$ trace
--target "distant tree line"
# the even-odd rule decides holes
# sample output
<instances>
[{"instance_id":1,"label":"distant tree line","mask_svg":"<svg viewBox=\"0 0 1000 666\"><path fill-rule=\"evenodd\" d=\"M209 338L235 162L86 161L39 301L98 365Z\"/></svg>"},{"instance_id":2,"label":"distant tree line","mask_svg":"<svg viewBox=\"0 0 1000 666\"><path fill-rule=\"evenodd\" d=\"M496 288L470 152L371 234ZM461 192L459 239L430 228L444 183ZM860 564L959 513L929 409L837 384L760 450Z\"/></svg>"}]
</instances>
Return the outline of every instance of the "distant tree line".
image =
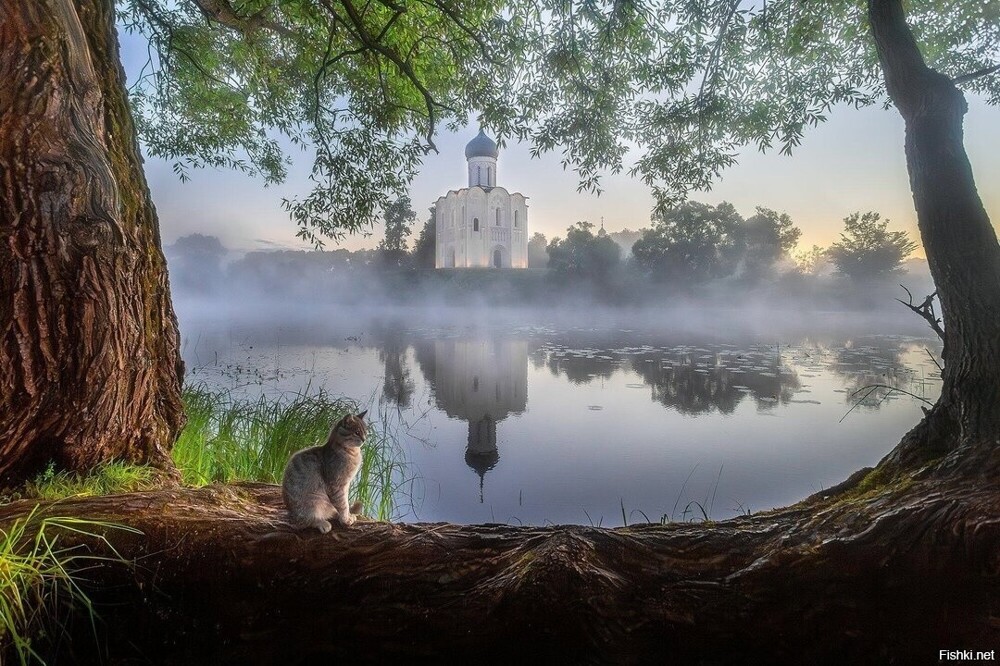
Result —
<instances>
[{"instance_id":1,"label":"distant tree line","mask_svg":"<svg viewBox=\"0 0 1000 666\"><path fill-rule=\"evenodd\" d=\"M650 228L607 235L603 229L595 233L590 222L579 222L568 228L565 238L555 238L546 245L544 236L536 233L529 244L529 266L543 262L538 249L545 246L548 267L556 273L602 279L621 269L643 277L654 283L670 283L676 285L697 285L728 277L750 285L788 273L817 275L830 264L838 274L856 281L883 279L900 273L903 262L917 246L904 231L888 231L888 221L875 212L855 213L844 219L844 229L839 240L826 249L814 245L811 250L792 254L802 234L788 215L759 206L752 217L743 218L731 203L723 202L716 206L690 201L656 215Z\"/></svg>"},{"instance_id":2,"label":"distant tree line","mask_svg":"<svg viewBox=\"0 0 1000 666\"><path fill-rule=\"evenodd\" d=\"M897 276L905 259L917 247L904 231L888 231L889 221L875 212L854 213L845 218L840 239L827 248L816 247L792 253L802 234L787 214L759 206L750 218L743 218L731 203L722 202L716 206L690 201L655 215L649 228L609 233L584 220L569 227L565 236L548 239L536 231L528 242L528 268L545 269L556 285L587 285L599 287L606 296L631 296L657 285L681 292L718 281L722 284L752 288L790 277L813 278L832 272L861 284ZM435 268L435 212L433 206L410 249L408 241L417 218L408 197L402 197L384 209L385 236L374 250L280 251L252 251L224 266L227 251L216 237L192 233L166 248L174 286L188 292L211 293L226 280L239 288L279 293L294 284L317 293L340 276L362 277L370 273L401 274L394 289L410 289L414 280L403 277L411 271ZM380 298L363 280L350 284L361 285L368 297Z\"/></svg>"}]
</instances>

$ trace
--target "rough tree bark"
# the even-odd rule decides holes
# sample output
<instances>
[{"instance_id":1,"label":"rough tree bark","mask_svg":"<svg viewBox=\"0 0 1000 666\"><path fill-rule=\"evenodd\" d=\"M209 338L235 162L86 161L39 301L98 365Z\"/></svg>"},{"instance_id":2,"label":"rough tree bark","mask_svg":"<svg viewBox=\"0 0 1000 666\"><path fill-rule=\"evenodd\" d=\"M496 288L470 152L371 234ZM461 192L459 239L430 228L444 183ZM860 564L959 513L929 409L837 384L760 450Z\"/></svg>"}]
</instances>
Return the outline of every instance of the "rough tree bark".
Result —
<instances>
[{"instance_id":1,"label":"rough tree bark","mask_svg":"<svg viewBox=\"0 0 1000 666\"><path fill-rule=\"evenodd\" d=\"M183 421L180 393L182 375L177 324L170 299L157 222L144 177L119 59L113 0L0 0L0 273L0 487L22 481L51 460L60 468L83 471L111 458L170 467L169 450Z\"/></svg>"},{"instance_id":2,"label":"rough tree bark","mask_svg":"<svg viewBox=\"0 0 1000 666\"><path fill-rule=\"evenodd\" d=\"M868 14L888 91L906 124L905 153L921 238L942 307L944 334L942 394L936 405L885 461L902 470L942 456L941 468L996 479L999 471L997 451L1000 443L1000 245L977 190L963 142L963 118L968 108L962 93L950 79L926 66L905 18L901 0L868 0Z\"/></svg>"}]
</instances>

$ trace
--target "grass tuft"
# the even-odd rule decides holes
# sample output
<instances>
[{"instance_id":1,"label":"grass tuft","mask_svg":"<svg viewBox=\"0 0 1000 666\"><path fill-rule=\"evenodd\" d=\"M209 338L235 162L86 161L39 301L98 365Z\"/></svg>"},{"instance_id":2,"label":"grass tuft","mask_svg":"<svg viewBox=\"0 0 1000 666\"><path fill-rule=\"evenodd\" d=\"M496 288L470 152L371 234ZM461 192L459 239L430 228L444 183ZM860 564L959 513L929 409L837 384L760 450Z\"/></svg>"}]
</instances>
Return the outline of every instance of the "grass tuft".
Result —
<instances>
[{"instance_id":1,"label":"grass tuft","mask_svg":"<svg viewBox=\"0 0 1000 666\"><path fill-rule=\"evenodd\" d=\"M56 472L53 464L48 465L47 469L24 487L23 497L52 500L70 497L107 495L153 489L161 485L162 473L151 467L114 462L98 466L85 475L68 472Z\"/></svg>"},{"instance_id":2,"label":"grass tuft","mask_svg":"<svg viewBox=\"0 0 1000 666\"><path fill-rule=\"evenodd\" d=\"M122 562L103 534L108 528L136 532L131 528L106 522L67 517L41 517L36 506L32 511L0 530L0 660L5 655L14 654L21 664L44 661L33 645L33 638L45 632L59 630L55 620L60 609L82 606L93 624L95 616L91 601L79 584L78 577L81 570L96 563L109 561ZM96 539L104 543L115 556L104 557L88 554L82 545L62 546L59 538L67 532Z\"/></svg>"},{"instance_id":3,"label":"grass tuft","mask_svg":"<svg viewBox=\"0 0 1000 666\"><path fill-rule=\"evenodd\" d=\"M276 399L264 396L254 399L239 399L226 390L214 390L203 385L185 387L184 399L188 422L173 450L173 457L185 484L198 486L216 482L254 481L280 484L285 464L295 451L324 442L333 424L347 413L359 411L357 404L347 400L333 398L323 391L310 394L300 393ZM403 470L401 450L392 438L369 427L369 437L363 447L363 465L352 488L353 500L362 501L365 515L384 520L392 517L396 486Z\"/></svg>"}]
</instances>

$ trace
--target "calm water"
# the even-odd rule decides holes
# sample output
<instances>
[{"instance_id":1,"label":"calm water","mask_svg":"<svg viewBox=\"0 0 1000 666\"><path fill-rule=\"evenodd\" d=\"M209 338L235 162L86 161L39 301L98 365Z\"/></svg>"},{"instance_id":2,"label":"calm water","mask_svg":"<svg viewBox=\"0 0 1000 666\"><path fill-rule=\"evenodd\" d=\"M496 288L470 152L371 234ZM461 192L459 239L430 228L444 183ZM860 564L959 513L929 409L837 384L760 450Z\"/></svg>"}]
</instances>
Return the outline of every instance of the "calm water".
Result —
<instances>
[{"instance_id":1,"label":"calm water","mask_svg":"<svg viewBox=\"0 0 1000 666\"><path fill-rule=\"evenodd\" d=\"M933 401L939 390L938 370L926 350L939 353L938 345L915 326L895 329L876 315L845 326L843 315L811 315L790 325L769 318L689 313L644 323L638 315L597 313L558 322L544 314L383 312L378 316L315 315L308 321L274 313L251 320L216 310L186 315L182 311L182 336L189 377L249 393L326 390L369 406L379 427L393 431L403 448L408 472L398 498L400 519L410 521L623 524L622 505L628 522L701 519L703 509L713 520L790 503L842 480L854 470L877 462L921 416L920 401L903 393L875 390L844 418L871 384L892 385Z\"/></svg>"}]
</instances>

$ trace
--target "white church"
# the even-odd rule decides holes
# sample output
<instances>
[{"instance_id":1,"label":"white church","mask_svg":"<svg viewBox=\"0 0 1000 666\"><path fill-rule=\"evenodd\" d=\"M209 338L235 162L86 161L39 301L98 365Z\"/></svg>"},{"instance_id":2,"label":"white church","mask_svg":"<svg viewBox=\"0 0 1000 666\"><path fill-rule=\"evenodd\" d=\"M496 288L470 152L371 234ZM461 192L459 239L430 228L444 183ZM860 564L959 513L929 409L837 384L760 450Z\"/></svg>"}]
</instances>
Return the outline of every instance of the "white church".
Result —
<instances>
[{"instance_id":1,"label":"white church","mask_svg":"<svg viewBox=\"0 0 1000 666\"><path fill-rule=\"evenodd\" d=\"M481 130L467 145L465 151L468 167L468 188L450 191L436 201L436 268L490 267L495 268L527 268L527 245L528 241L526 197L497 186L497 160L499 152L495 142Z\"/></svg>"}]
</instances>

